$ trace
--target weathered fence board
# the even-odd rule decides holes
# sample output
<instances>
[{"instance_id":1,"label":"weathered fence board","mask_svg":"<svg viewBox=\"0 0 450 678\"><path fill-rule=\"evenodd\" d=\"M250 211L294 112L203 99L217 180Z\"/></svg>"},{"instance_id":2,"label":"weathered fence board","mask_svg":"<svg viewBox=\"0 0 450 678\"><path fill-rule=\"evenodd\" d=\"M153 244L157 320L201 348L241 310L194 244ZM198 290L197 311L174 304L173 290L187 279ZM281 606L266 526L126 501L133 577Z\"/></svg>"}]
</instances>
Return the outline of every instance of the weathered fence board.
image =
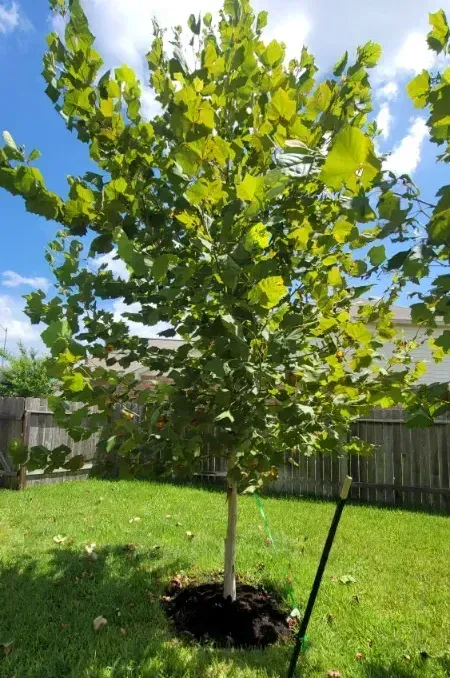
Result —
<instances>
[{"instance_id":1,"label":"weathered fence board","mask_svg":"<svg viewBox=\"0 0 450 678\"><path fill-rule=\"evenodd\" d=\"M375 410L370 416L355 422L352 434L377 446L372 456L331 457L327 455L308 457L297 453L292 456L286 454L277 480L269 486L271 492L301 496L330 497L335 495L345 475L349 472L353 478L352 497L361 501L380 504L409 506L450 511L450 421L441 417L430 429L410 429L405 426L404 413L399 407L386 410ZM52 474L22 470L22 478L15 468L12 476L5 473L0 460L0 486L12 487L26 484L45 484L87 477L96 457L99 434L86 441L74 442L65 431L57 427L45 399L33 398L0 398L0 452L7 456L8 443L14 438L22 438L28 445L43 445L52 449L62 444L69 445L73 455L82 453L87 461L86 467L76 473L59 470ZM200 476L206 479L225 476L226 472L225 461L211 454L203 463ZM70 405L72 411L80 407L76 403Z\"/></svg>"}]
</instances>

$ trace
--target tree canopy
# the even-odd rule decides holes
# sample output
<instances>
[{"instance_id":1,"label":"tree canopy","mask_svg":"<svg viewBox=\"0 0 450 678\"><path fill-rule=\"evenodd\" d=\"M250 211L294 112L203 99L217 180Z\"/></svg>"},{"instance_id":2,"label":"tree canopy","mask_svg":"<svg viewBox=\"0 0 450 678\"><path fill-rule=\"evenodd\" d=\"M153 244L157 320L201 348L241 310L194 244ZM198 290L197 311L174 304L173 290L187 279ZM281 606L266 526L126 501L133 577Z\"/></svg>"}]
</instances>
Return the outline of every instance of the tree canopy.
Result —
<instances>
[{"instance_id":1,"label":"tree canopy","mask_svg":"<svg viewBox=\"0 0 450 678\"><path fill-rule=\"evenodd\" d=\"M44 398L52 395L55 391L55 380L49 377L47 373L47 358L43 357L38 357L37 351L33 349L27 349L22 343L18 343L18 354L14 354L10 352L0 349L0 358L7 363L0 368L0 396L15 397L40 397Z\"/></svg>"},{"instance_id":2,"label":"tree canopy","mask_svg":"<svg viewBox=\"0 0 450 678\"><path fill-rule=\"evenodd\" d=\"M62 382L62 395L51 402L57 417L76 441L104 429L104 452L117 451L123 474L150 469L169 474L196 471L209 450L227 459L229 487L253 490L277 475L277 467L286 452L365 452L364 442L347 436L351 422L374 405L387 406L407 400L411 384L425 366L413 363L410 344L397 337L391 307L413 272L398 273L399 257L388 258L390 244L407 240L421 224L414 209L420 194L410 178L386 171L374 143L378 130L373 121L369 73L381 56L381 47L371 41L358 49L354 63L345 52L328 77L317 83L315 59L304 46L297 58L287 62L283 43L262 41L268 12L255 16L247 0L226 0L218 18L189 16L189 52L180 26L174 28L170 41L157 23L146 62L159 113L149 122L141 115L141 87L133 71L126 65L105 72L79 0L51 0L51 7L65 19L65 38L50 33L43 73L50 99L70 131L86 144L99 171L70 178L67 200L50 191L35 163L39 152L26 153L7 132L0 156L0 185L25 199L25 209L61 224L47 255L57 281L57 295L48 301L40 290L27 296L31 322L47 324L42 336L52 355L51 373ZM174 351L157 348L130 330L129 320L149 327L169 323L162 336L180 336L185 343ZM124 372L135 360L171 380L139 392L133 374ZM98 268L97 256L108 253L126 264L128 275L117 278L105 264ZM131 307L121 320L113 316L111 301L119 299ZM85 407L66 416L64 400L82 401ZM139 421L126 406L136 400L145 408ZM372 285L384 279L384 294L370 299ZM112 413L118 402L123 404L122 416L113 420ZM387 341L395 346L391 357L382 356Z\"/></svg>"}]
</instances>

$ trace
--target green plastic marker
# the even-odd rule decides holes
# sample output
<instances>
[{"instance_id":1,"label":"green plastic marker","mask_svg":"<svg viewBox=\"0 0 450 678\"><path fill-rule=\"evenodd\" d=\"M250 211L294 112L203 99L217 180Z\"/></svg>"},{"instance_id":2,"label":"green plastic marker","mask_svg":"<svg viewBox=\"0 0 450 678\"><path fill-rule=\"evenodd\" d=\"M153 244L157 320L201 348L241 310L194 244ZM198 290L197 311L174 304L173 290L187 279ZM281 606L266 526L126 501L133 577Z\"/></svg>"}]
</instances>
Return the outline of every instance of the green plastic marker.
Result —
<instances>
[{"instance_id":1,"label":"green plastic marker","mask_svg":"<svg viewBox=\"0 0 450 678\"><path fill-rule=\"evenodd\" d=\"M299 655L305 644L306 638L306 632L322 579L329 555L336 533L344 506L348 497L352 482L352 478L348 475L344 481L339 497L334 516L322 554L311 592L309 598L301 624L300 628L296 636L295 645L288 672L287 678L293 678Z\"/></svg>"}]
</instances>

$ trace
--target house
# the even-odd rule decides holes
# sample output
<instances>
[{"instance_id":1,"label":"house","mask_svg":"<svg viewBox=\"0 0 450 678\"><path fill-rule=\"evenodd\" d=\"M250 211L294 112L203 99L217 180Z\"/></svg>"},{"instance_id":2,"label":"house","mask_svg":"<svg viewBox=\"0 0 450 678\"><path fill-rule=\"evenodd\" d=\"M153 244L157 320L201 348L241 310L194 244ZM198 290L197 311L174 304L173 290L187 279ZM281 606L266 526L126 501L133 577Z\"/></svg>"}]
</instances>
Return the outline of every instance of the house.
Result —
<instances>
[{"instance_id":1,"label":"house","mask_svg":"<svg viewBox=\"0 0 450 678\"><path fill-rule=\"evenodd\" d=\"M413 358L418 361L424 361L427 365L427 372L419 378L418 383L450 382L450 356L446 356L442 362L436 363L433 358L432 353L426 341L413 351ZM423 329L415 324L411 321L410 311L409 307L393 306L394 319L400 334L406 342L410 341L419 340L425 336ZM149 345L166 349L176 349L184 343L181 339L165 339L159 338L149 340ZM126 371L129 372L134 372L144 385L146 381L152 378L152 375L145 366L137 362L131 364ZM388 342L384 348L387 357L391 352L393 347Z\"/></svg>"}]
</instances>

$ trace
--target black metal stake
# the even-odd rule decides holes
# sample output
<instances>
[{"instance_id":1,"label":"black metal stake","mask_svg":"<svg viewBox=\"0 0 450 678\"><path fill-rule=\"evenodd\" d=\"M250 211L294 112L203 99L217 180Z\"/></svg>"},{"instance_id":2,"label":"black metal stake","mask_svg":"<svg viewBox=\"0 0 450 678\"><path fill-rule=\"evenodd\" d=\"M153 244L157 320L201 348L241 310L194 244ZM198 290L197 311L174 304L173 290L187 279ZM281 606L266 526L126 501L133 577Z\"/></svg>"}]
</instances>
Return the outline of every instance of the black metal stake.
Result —
<instances>
[{"instance_id":1,"label":"black metal stake","mask_svg":"<svg viewBox=\"0 0 450 678\"><path fill-rule=\"evenodd\" d=\"M287 676L287 678L293 678L299 655L302 649L307 629L320 586L331 548L334 540L341 516L344 507L349 493L352 482L352 478L348 475L344 481L339 497L332 523L327 537L313 585L299 630L296 636L295 646L293 651Z\"/></svg>"}]
</instances>

